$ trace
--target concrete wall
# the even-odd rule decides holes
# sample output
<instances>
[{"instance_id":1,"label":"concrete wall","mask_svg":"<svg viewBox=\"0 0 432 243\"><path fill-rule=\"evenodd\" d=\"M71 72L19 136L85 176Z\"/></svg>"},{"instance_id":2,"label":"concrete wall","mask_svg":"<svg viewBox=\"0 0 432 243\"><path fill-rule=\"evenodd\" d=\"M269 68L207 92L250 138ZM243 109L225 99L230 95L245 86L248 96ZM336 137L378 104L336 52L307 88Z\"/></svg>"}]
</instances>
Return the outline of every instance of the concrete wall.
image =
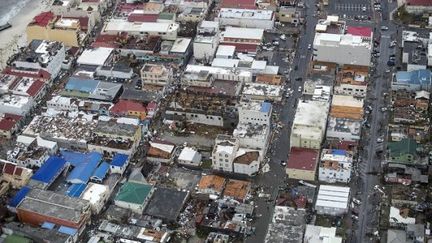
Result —
<instances>
[{"instance_id":1,"label":"concrete wall","mask_svg":"<svg viewBox=\"0 0 432 243\"><path fill-rule=\"evenodd\" d=\"M293 179L302 180L314 181L315 179L315 171L301 170L297 169L287 168L286 170L286 174L287 172L289 178Z\"/></svg>"}]
</instances>

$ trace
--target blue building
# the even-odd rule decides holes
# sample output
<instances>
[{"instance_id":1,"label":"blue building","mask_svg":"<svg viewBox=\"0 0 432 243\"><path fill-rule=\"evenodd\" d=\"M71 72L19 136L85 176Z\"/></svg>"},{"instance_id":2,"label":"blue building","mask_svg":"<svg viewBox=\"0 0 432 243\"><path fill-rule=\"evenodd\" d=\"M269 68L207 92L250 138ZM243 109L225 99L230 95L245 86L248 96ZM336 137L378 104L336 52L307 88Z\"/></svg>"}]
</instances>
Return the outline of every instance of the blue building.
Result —
<instances>
[{"instance_id":1,"label":"blue building","mask_svg":"<svg viewBox=\"0 0 432 243\"><path fill-rule=\"evenodd\" d=\"M431 89L432 75L430 70L417 70L409 72L405 71L401 71L397 72L393 79L391 86L392 90L398 90L417 91L424 90L430 92Z\"/></svg>"}]
</instances>

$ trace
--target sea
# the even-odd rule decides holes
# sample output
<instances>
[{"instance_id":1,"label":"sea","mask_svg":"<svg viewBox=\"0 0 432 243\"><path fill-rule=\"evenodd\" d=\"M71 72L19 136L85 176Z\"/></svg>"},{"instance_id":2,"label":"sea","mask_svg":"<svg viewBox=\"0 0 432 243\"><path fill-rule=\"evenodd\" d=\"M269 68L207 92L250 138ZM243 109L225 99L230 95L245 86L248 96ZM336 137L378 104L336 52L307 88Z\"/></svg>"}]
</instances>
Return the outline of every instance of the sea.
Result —
<instances>
[{"instance_id":1,"label":"sea","mask_svg":"<svg viewBox=\"0 0 432 243\"><path fill-rule=\"evenodd\" d=\"M33 0L0 0L0 25L6 24L8 22L19 13L20 10L25 7L25 5L31 1Z\"/></svg>"}]
</instances>

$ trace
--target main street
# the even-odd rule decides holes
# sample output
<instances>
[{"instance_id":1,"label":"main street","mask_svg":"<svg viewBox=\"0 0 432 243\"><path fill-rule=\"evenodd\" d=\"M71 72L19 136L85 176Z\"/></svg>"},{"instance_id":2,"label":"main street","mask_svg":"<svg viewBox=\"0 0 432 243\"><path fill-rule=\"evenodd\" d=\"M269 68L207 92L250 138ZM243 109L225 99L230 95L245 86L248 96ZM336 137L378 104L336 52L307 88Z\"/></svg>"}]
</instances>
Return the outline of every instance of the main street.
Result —
<instances>
[{"instance_id":1,"label":"main street","mask_svg":"<svg viewBox=\"0 0 432 243\"><path fill-rule=\"evenodd\" d=\"M371 112L367 118L370 125L370 129L365 128L361 142L363 146L359 156L360 168L359 174L360 178L357 184L353 186L353 193L358 195L362 203L360 207L359 214L358 226L355 231L355 237L352 242L362 243L367 242L374 242L373 234L379 231L379 206L380 200L376 200L374 187L381 184L379 177L376 173L381 171L381 160L376 153L378 147L381 146L385 147L385 144L378 144L377 139L386 137L383 127L387 125L388 118L386 113L381 111L381 108L385 106L387 96L382 94L389 93L391 79L391 75L385 72L391 68L386 65L390 55L394 54L394 49L389 48L390 42L396 38L397 28L393 23L388 21L390 12L395 8L394 4L389 5L388 1L382 1L382 15L377 18L375 24L374 40L380 40L379 52L381 53L376 63L375 70L370 75L370 87L365 106L372 108ZM381 26L388 26L388 30L381 30Z\"/></svg>"}]
</instances>

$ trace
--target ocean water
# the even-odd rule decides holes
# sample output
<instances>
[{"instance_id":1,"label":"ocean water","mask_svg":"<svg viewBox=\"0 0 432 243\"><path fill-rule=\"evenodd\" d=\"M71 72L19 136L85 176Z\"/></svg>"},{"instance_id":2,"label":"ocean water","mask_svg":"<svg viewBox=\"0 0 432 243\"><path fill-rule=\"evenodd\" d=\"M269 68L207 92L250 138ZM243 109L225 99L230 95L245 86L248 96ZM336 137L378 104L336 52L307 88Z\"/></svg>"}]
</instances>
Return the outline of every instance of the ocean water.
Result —
<instances>
[{"instance_id":1,"label":"ocean water","mask_svg":"<svg viewBox=\"0 0 432 243\"><path fill-rule=\"evenodd\" d=\"M0 0L0 25L7 23L11 19L16 16L23 7L32 0Z\"/></svg>"}]
</instances>

